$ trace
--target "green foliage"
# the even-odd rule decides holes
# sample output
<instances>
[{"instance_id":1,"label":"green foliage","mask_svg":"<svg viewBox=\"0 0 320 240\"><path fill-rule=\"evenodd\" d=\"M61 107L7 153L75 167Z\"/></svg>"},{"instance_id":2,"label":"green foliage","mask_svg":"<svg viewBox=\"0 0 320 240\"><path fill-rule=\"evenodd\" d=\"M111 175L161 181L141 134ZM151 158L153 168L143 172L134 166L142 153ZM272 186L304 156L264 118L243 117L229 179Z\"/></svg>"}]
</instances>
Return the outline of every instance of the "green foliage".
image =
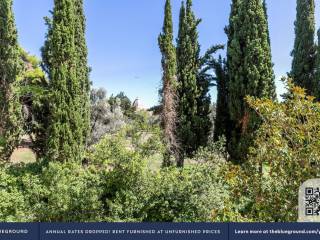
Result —
<instances>
[{"instance_id":1,"label":"green foliage","mask_svg":"<svg viewBox=\"0 0 320 240\"><path fill-rule=\"evenodd\" d=\"M40 68L41 63L36 57L30 55L22 49L20 49L21 57L24 63L24 70L20 84L20 100L23 106L24 122L24 133L29 135L32 139L33 142L32 147L39 157L43 156L45 152L45 147L47 139L48 118L49 114L49 83L45 75L44 71Z\"/></svg>"},{"instance_id":2,"label":"green foliage","mask_svg":"<svg viewBox=\"0 0 320 240\"><path fill-rule=\"evenodd\" d=\"M26 202L25 197L22 191L20 191L18 182L16 177L9 174L8 172L8 168L2 165L0 169L0 182L1 180L0 189L0 222L14 222L29 221L33 219L28 215L31 214L28 208L28 204Z\"/></svg>"},{"instance_id":3,"label":"green foliage","mask_svg":"<svg viewBox=\"0 0 320 240\"><path fill-rule=\"evenodd\" d=\"M219 177L219 168L217 165L209 164L201 164L197 165L192 165L180 170L175 168L165 169L158 173L155 177L154 190L151 195L149 200L146 205L147 216L146 221L185 222L210 221L214 212L222 209L224 200L227 195L225 187Z\"/></svg>"},{"instance_id":4,"label":"green foliage","mask_svg":"<svg viewBox=\"0 0 320 240\"><path fill-rule=\"evenodd\" d=\"M315 4L314 0L297 0L297 12L295 24L295 39L294 48L291 54L293 58L292 65L292 69L290 75L296 85L306 89L308 94L315 95L313 94L318 94L319 88L319 84L314 81L315 77L314 73L316 57L316 47L314 42L315 28Z\"/></svg>"},{"instance_id":5,"label":"green foliage","mask_svg":"<svg viewBox=\"0 0 320 240\"><path fill-rule=\"evenodd\" d=\"M162 54L162 68L163 70L161 96L162 108L161 119L163 128L164 136L164 143L166 146L167 150L165 154L164 159L163 165L167 167L173 165L172 157L174 157L176 161L178 161L179 155L179 147L177 141L176 131L177 117L177 76L176 78L177 71L176 50L173 44L173 28L172 17L171 2L167 0L165 6L165 15L163 27L163 32L159 36L158 40L160 49Z\"/></svg>"},{"instance_id":6,"label":"green foliage","mask_svg":"<svg viewBox=\"0 0 320 240\"><path fill-rule=\"evenodd\" d=\"M135 108L132 104L131 100L126 96L124 92L121 92L115 96L111 95L109 99L108 98L108 103L109 103L111 107L111 111L114 111L117 106L117 101L120 101L120 106L125 116L130 118L134 116Z\"/></svg>"},{"instance_id":7,"label":"green foliage","mask_svg":"<svg viewBox=\"0 0 320 240\"><path fill-rule=\"evenodd\" d=\"M102 88L99 89L92 89L90 98L91 100L91 126L90 137L88 140L89 147L90 146L97 143L107 134L115 133L120 129L126 124L127 118L123 113L121 106L120 99L111 97L107 99L106 95L106 91ZM132 111L132 117L135 115Z\"/></svg>"},{"instance_id":8,"label":"green foliage","mask_svg":"<svg viewBox=\"0 0 320 240\"><path fill-rule=\"evenodd\" d=\"M76 65L76 78L79 85L74 87L70 92L74 95L75 101L77 105L77 111L80 111L81 117L78 122L80 130L77 136L73 136L79 139L81 145L88 146L88 141L90 125L90 91L91 83L89 77L90 69L88 65L88 51L86 41L86 20L84 12L84 0L78 0L74 2L75 14L74 12L75 22L74 30L75 36L75 49L76 57L75 61Z\"/></svg>"},{"instance_id":9,"label":"green foliage","mask_svg":"<svg viewBox=\"0 0 320 240\"><path fill-rule=\"evenodd\" d=\"M115 135L107 135L101 142L94 146L94 148L88 155L89 164L94 164L97 168L101 169L102 181L104 191L102 199L105 207L105 220L111 221L208 221L212 219L212 213L222 211L223 207L221 203L228 198L227 186L223 183L223 167L226 163L223 159L223 154L218 155L218 145L209 150L203 150L201 156L208 157L207 161L199 162L199 164L191 165L183 169L171 168L165 168L156 170L152 170L148 168L147 164L150 158L154 158L155 154L165 150L162 144L160 129L155 128L153 129L142 118ZM146 142L146 135L148 139Z\"/></svg>"},{"instance_id":10,"label":"green foliage","mask_svg":"<svg viewBox=\"0 0 320 240\"><path fill-rule=\"evenodd\" d=\"M197 113L197 98L199 95L199 91L197 85L197 73L198 69L199 47L198 43L193 41L197 41L197 27L198 23L191 9L191 1L188 1L188 5L185 9L184 3L182 3L180 14L179 32L177 42L177 61L178 91L178 97L179 101L178 106L178 117L179 121L177 127L178 140L181 145L180 155L178 161L178 166L181 167L184 165L184 159L185 155L191 155L196 149L196 134L193 130L195 125L195 121Z\"/></svg>"},{"instance_id":11,"label":"green foliage","mask_svg":"<svg viewBox=\"0 0 320 240\"><path fill-rule=\"evenodd\" d=\"M12 0L8 0L0 2L0 39L1 43L0 48L1 53L0 58L0 131L0 135L5 141L0 153L2 159L8 160L16 146L19 144L20 138L22 131L22 114L18 91L19 87L19 78L21 77L22 65L19 55L19 48L17 38L18 38L12 6Z\"/></svg>"},{"instance_id":12,"label":"green foliage","mask_svg":"<svg viewBox=\"0 0 320 240\"><path fill-rule=\"evenodd\" d=\"M49 165L43 169L41 176L41 181L44 188L43 190L42 203L39 213L39 220L53 222L61 221L65 222L74 221L100 221L103 212L102 203L99 199L102 191L100 184L100 176L94 168L85 169L80 165L76 163L49 163Z\"/></svg>"},{"instance_id":13,"label":"green foliage","mask_svg":"<svg viewBox=\"0 0 320 240\"><path fill-rule=\"evenodd\" d=\"M271 57L271 51L268 38L268 27L265 10L264 12L262 1L258 0L249 0L247 1L235 1L230 18L230 25L227 31L229 39L227 53L228 58L227 64L229 79L229 103L230 115L232 122L232 128L231 138L229 142L229 149L231 156L234 161L241 162L245 159L248 148L252 142L252 135L259 125L259 118L250 109L243 99L248 95L258 97L266 97L271 99L275 98L275 88Z\"/></svg>"},{"instance_id":14,"label":"green foliage","mask_svg":"<svg viewBox=\"0 0 320 240\"><path fill-rule=\"evenodd\" d=\"M209 142L207 146L203 147L200 147L193 157L193 161L194 160L198 163L206 163L208 162L214 164L221 164L225 163L228 158L228 154L226 148L226 141L225 137L220 137L217 141L213 142Z\"/></svg>"},{"instance_id":15,"label":"green foliage","mask_svg":"<svg viewBox=\"0 0 320 240\"><path fill-rule=\"evenodd\" d=\"M289 96L284 103L279 103L264 99L247 98L250 105L260 115L263 120L261 127L257 133L255 144L251 150L248 163L244 167L246 175L243 189L246 189L246 195L251 196L250 214L252 218L261 221L297 221L298 191L301 184L305 181L319 176L318 170L320 162L319 142L320 104L317 102L313 102L314 98L306 96L304 89L293 86L289 81Z\"/></svg>"},{"instance_id":16,"label":"green foliage","mask_svg":"<svg viewBox=\"0 0 320 240\"><path fill-rule=\"evenodd\" d=\"M1 201L0 206L1 212L0 217L1 221L16 221L20 222L31 221L44 221L55 222L60 221L64 222L71 221L100 221L103 211L102 202L98 199L101 197L100 176L94 168L84 168L80 165L72 163L57 163L51 163L47 166L39 163L19 166L2 166L0 174L0 178L2 183L0 187L0 197Z\"/></svg>"},{"instance_id":17,"label":"green foliage","mask_svg":"<svg viewBox=\"0 0 320 240\"><path fill-rule=\"evenodd\" d=\"M109 164L109 162L122 161L122 155L125 159L136 158L147 158L152 157L156 154L162 154L164 150L161 131L160 127L154 123L152 119L147 112L142 111L137 114L136 119L129 124L125 125L121 130L116 133L107 134L103 139L89 151L87 158L95 164Z\"/></svg>"},{"instance_id":18,"label":"green foliage","mask_svg":"<svg viewBox=\"0 0 320 240\"><path fill-rule=\"evenodd\" d=\"M210 97L208 93L211 85L210 80L201 72L200 55L200 46L198 40L198 33L197 28L201 20L197 19L192 9L192 0L187 0L186 8L183 1L180 11L180 17L179 30L177 42L177 66L178 88L177 94L179 101L177 110L179 122L177 127L178 141L181 145L181 149L178 164L179 167L183 166L185 155L190 157L192 153L196 151L198 147L206 144L211 129L210 112Z\"/></svg>"},{"instance_id":19,"label":"green foliage","mask_svg":"<svg viewBox=\"0 0 320 240\"><path fill-rule=\"evenodd\" d=\"M213 62L213 69L215 70L217 90L216 116L214 122L214 140L217 141L220 137L224 136L230 139L230 130L231 126L228 102L228 97L229 93L228 89L229 79L227 72L226 62L220 56L218 60Z\"/></svg>"},{"instance_id":20,"label":"green foliage","mask_svg":"<svg viewBox=\"0 0 320 240\"><path fill-rule=\"evenodd\" d=\"M49 28L48 37L43 51L47 51L43 55L47 57L45 63L49 64L45 67L49 70L50 84L50 101L49 110L50 114L48 131L47 152L48 159L53 160L57 160L62 162L69 161L81 161L84 151L89 128L89 86L87 60L87 53L84 34L85 30L82 8L82 1L62 0L64 1L57 0L55 3L52 22L48 22Z\"/></svg>"},{"instance_id":21,"label":"green foliage","mask_svg":"<svg viewBox=\"0 0 320 240\"><path fill-rule=\"evenodd\" d=\"M320 51L320 28L317 32L318 40L317 51L315 63L315 75L314 84L314 88L312 92L313 94L317 99L318 101L320 98L320 54L318 54Z\"/></svg>"}]
</instances>

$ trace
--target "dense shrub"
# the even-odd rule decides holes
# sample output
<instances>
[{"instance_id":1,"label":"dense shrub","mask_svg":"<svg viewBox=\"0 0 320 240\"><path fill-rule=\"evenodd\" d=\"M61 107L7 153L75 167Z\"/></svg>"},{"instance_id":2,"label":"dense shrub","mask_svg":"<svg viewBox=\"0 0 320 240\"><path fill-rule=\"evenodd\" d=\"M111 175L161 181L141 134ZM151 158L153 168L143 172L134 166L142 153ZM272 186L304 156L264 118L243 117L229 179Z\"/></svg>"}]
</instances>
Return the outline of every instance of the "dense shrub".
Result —
<instances>
[{"instance_id":1,"label":"dense shrub","mask_svg":"<svg viewBox=\"0 0 320 240\"><path fill-rule=\"evenodd\" d=\"M30 216L29 218L30 210L23 193L19 188L18 179L14 175L10 174L7 166L1 166L0 171L0 221L3 222L27 221L32 220Z\"/></svg>"},{"instance_id":2,"label":"dense shrub","mask_svg":"<svg viewBox=\"0 0 320 240\"><path fill-rule=\"evenodd\" d=\"M249 103L263 119L263 123L257 134L255 141L255 145L251 150L248 163L243 168L246 175L242 178L244 192L242 194L243 196L248 195L251 197L251 202L248 206L248 214L257 221L297 221L298 191L300 185L305 181L319 176L320 158L320 102L313 102L314 98L306 96L305 91L298 87L294 87L289 82L289 93L284 102L280 103L267 100L248 98Z\"/></svg>"},{"instance_id":3,"label":"dense shrub","mask_svg":"<svg viewBox=\"0 0 320 240\"><path fill-rule=\"evenodd\" d=\"M0 220L7 221L52 221L56 222L83 221L108 221L112 222L147 221L184 222L209 221L241 221L248 220L247 216L241 215L246 209L248 201L236 195L236 199L232 196L240 181L240 167L237 168L226 161L225 140L210 144L206 147L199 149L192 159L187 159L184 169L170 168L160 168L160 164L156 167L150 167L150 161L162 161L159 157L164 150L161 137L161 131L156 120L143 111L137 111L134 120L127 124L119 131L111 134L107 134L96 144L91 147L82 164L39 161L33 164L8 166L2 167L0 173L1 186L0 191Z\"/></svg>"},{"instance_id":4,"label":"dense shrub","mask_svg":"<svg viewBox=\"0 0 320 240\"><path fill-rule=\"evenodd\" d=\"M84 168L78 164L72 163L60 164L62 163L51 163L46 167L44 168L40 177L43 187L43 193L41 205L39 212L39 221L100 221L103 213L102 203L100 200L101 191L100 182L100 177L97 171L93 168Z\"/></svg>"},{"instance_id":5,"label":"dense shrub","mask_svg":"<svg viewBox=\"0 0 320 240\"><path fill-rule=\"evenodd\" d=\"M102 198L106 211L105 220L110 221L203 221L209 221L213 219L215 212L223 211L225 199L229 198L227 188L223 177L226 161L223 154L218 153L220 144L215 145L209 148L200 149L195 159L189 160L190 164L183 169L170 168L160 169L149 169L147 162L164 149L162 144L160 130L149 123L150 119L142 113L139 118L116 134L108 135L96 145L88 155L89 162L100 168L104 194Z\"/></svg>"},{"instance_id":6,"label":"dense shrub","mask_svg":"<svg viewBox=\"0 0 320 240\"><path fill-rule=\"evenodd\" d=\"M174 168L166 169L159 172L154 178L154 187L150 198L145 208L146 214L145 221L186 222L209 221L212 219L214 212L223 208L223 203L228 194L219 172L219 167L207 163L207 164L192 165L182 170Z\"/></svg>"}]
</instances>

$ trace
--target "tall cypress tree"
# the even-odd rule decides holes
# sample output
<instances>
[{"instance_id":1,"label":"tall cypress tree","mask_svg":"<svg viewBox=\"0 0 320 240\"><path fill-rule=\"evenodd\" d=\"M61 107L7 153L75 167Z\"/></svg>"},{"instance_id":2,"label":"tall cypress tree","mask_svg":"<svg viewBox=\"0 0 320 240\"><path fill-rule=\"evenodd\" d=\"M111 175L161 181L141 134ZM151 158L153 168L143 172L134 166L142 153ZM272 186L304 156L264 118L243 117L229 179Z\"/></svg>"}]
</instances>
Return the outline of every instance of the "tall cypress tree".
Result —
<instances>
[{"instance_id":1,"label":"tall cypress tree","mask_svg":"<svg viewBox=\"0 0 320 240\"><path fill-rule=\"evenodd\" d=\"M266 0L263 0L263 8L265 15L265 17L268 23L268 12ZM268 41L269 45L271 45L270 34L269 29L269 25L268 28L267 33L268 37Z\"/></svg>"},{"instance_id":2,"label":"tall cypress tree","mask_svg":"<svg viewBox=\"0 0 320 240\"><path fill-rule=\"evenodd\" d=\"M212 64L213 64L212 68L214 69L216 77L217 95L216 112L216 116L214 124L214 140L217 141L224 135L228 140L230 137L230 121L228 101L228 78L226 64L225 60L222 59L220 55L218 60L214 60Z\"/></svg>"},{"instance_id":3,"label":"tall cypress tree","mask_svg":"<svg viewBox=\"0 0 320 240\"><path fill-rule=\"evenodd\" d=\"M195 27L192 31L193 33L192 35L194 39L194 44L195 48L198 52L196 55L198 59L198 63L197 84L198 91L197 104L197 113L195 119L195 125L193 129L195 133L196 138L195 145L195 150L202 146L206 146L208 142L211 131L213 126L211 118L211 96L209 92L211 87L215 85L213 83L214 79L212 74L207 71L211 69L207 62L206 55L211 53L212 54L216 52L222 46L215 46L208 50L206 54L202 57L200 57L200 46L198 42L198 35L197 30ZM200 21L198 19L198 24Z\"/></svg>"},{"instance_id":4,"label":"tall cypress tree","mask_svg":"<svg viewBox=\"0 0 320 240\"><path fill-rule=\"evenodd\" d=\"M18 79L22 70L22 65L17 38L17 32L12 7L12 0L4 0L0 2L0 76L0 132L1 142L3 142L3 149L0 149L1 157L7 160L9 159L14 149L18 145L20 137L22 122L21 123L22 117L21 105L19 101L18 87Z\"/></svg>"},{"instance_id":5,"label":"tall cypress tree","mask_svg":"<svg viewBox=\"0 0 320 240\"><path fill-rule=\"evenodd\" d=\"M83 121L81 121L82 125L82 132L80 132L79 138L83 138L82 139L83 144L87 145L87 140L89 135L90 123L90 86L91 84L89 78L89 74L90 70L88 64L88 52L85 35L86 31L86 19L84 13L83 4L83 0L75 0L75 13L76 17L75 26L76 30L75 34L75 39L77 58L77 68L76 72L77 76L77 79L80 83L80 91L74 96L79 98L77 102L80 103L78 107L81 112Z\"/></svg>"},{"instance_id":6,"label":"tall cypress tree","mask_svg":"<svg viewBox=\"0 0 320 240\"><path fill-rule=\"evenodd\" d=\"M197 80L199 53L199 45L196 44L195 39L197 38L197 34L196 30L198 22L192 11L192 1L188 0L186 9L183 2L180 11L180 17L179 30L177 42L177 71L179 87L178 88L178 97L179 101L178 110L178 116L179 120L178 127L178 134L179 142L182 147L177 166L181 168L184 164L184 160L185 154L190 155L196 148L196 134L193 128L196 126L197 104L197 98L200 96L197 84Z\"/></svg>"},{"instance_id":7,"label":"tall cypress tree","mask_svg":"<svg viewBox=\"0 0 320 240\"><path fill-rule=\"evenodd\" d=\"M84 28L79 30L79 17L77 14L79 5L75 4L75 0L55 0L51 33L47 42L49 51L47 55L49 58L50 94L50 120L48 132L48 139L47 148L49 160L68 161L80 161L84 150L84 125L87 120L82 117L84 117L83 102L80 98L85 98L83 87L85 85L83 81L85 70L80 70L86 64L81 60L80 56L87 56L77 51L83 51L82 44L78 42L81 40L80 35L84 32Z\"/></svg>"},{"instance_id":8,"label":"tall cypress tree","mask_svg":"<svg viewBox=\"0 0 320 240\"><path fill-rule=\"evenodd\" d=\"M259 125L259 119L256 115L248 106L245 102L245 97L249 95L261 98L274 98L274 74L272 68L271 52L268 40L268 25L262 2L259 0L235 1L232 10L230 25L228 29L229 40L228 53L229 97L229 102L230 116L233 123L232 135L229 144L229 151L234 161L239 162L245 159L248 148L252 141L253 134Z\"/></svg>"},{"instance_id":9,"label":"tall cypress tree","mask_svg":"<svg viewBox=\"0 0 320 240\"><path fill-rule=\"evenodd\" d=\"M294 49L292 53L293 58L291 76L295 84L306 89L308 94L314 95L313 89L315 85L314 80L315 61L315 57L316 49L314 41L315 27L315 5L314 0L297 0L297 12L295 24L295 38Z\"/></svg>"},{"instance_id":10,"label":"tall cypress tree","mask_svg":"<svg viewBox=\"0 0 320 240\"><path fill-rule=\"evenodd\" d=\"M163 165L167 167L173 164L171 157L173 156L178 161L179 148L178 147L176 133L176 125L177 117L176 111L177 103L176 105L177 98L176 93L177 85L176 70L177 72L176 54L176 50L173 44L173 28L172 15L171 4L170 0L166 0L165 7L165 14L163 27L163 31L160 35L158 40L160 49L162 54L162 66L163 70L162 85L163 83L162 92L162 123L164 130L164 140L166 147L166 153L165 153Z\"/></svg>"},{"instance_id":11,"label":"tall cypress tree","mask_svg":"<svg viewBox=\"0 0 320 240\"><path fill-rule=\"evenodd\" d=\"M271 42L269 26L268 19L269 19L268 14L268 10L266 0L263 0L263 8L265 16L265 18L267 22L267 34L268 44L266 47L266 54L271 55L268 57L272 58L271 53ZM272 79L269 84L269 97L273 99L274 100L277 98L275 80L274 82L275 76L273 70L272 71ZM269 64L270 69L273 69L274 64L270 60Z\"/></svg>"},{"instance_id":12,"label":"tall cypress tree","mask_svg":"<svg viewBox=\"0 0 320 240\"><path fill-rule=\"evenodd\" d=\"M315 76L314 87L314 91L313 93L317 100L320 100L320 29L318 29L317 33L318 41L317 50L316 59Z\"/></svg>"}]
</instances>

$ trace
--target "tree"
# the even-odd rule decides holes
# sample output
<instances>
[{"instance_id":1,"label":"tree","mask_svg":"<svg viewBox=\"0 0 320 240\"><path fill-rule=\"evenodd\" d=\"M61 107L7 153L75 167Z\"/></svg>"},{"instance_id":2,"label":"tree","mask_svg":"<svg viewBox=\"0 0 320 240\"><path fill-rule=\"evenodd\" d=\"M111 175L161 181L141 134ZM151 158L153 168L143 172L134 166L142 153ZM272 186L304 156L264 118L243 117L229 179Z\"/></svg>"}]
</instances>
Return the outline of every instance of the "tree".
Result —
<instances>
[{"instance_id":1,"label":"tree","mask_svg":"<svg viewBox=\"0 0 320 240\"><path fill-rule=\"evenodd\" d=\"M251 199L251 204L249 204L248 213L253 219L266 222L285 222L296 221L298 217L298 193L297 189L307 180L317 178L320 164L320 142L319 144L320 133L318 130L320 126L320 103L314 101L314 97L308 97L304 89L294 86L289 80L288 87L290 97L283 102L277 102L266 99L248 98L249 105L260 115L263 120L260 128L257 133L254 143L249 155L249 160L243 167L247 176L242 178L244 186L240 186L239 189L246 189L244 194Z\"/></svg>"},{"instance_id":2,"label":"tree","mask_svg":"<svg viewBox=\"0 0 320 240\"><path fill-rule=\"evenodd\" d=\"M214 123L214 140L217 141L224 136L228 139L230 138L230 119L228 103L228 78L225 60L222 60L221 55L218 60L213 62L213 68L215 72L216 77L217 95L216 111L216 115Z\"/></svg>"},{"instance_id":3,"label":"tree","mask_svg":"<svg viewBox=\"0 0 320 240\"><path fill-rule=\"evenodd\" d=\"M200 60L201 70L198 77L201 77L206 84L206 88L208 92L210 86L216 86L218 95L217 96L217 101L215 107L213 119L209 119L210 123L208 121L206 132L202 132L202 137L207 136L207 134L210 130L209 128L214 129L213 140L218 141L221 137L229 135L229 123L228 98L228 78L225 59L220 56L217 60L214 55L219 49L224 49L224 45L215 45L208 49L204 56ZM210 114L212 115L212 106L207 106L206 116ZM210 104L210 97L207 97L207 103ZM212 128L212 124L214 121L214 127ZM213 70L214 74L211 74ZM205 140L208 141L208 139Z\"/></svg>"},{"instance_id":4,"label":"tree","mask_svg":"<svg viewBox=\"0 0 320 240\"><path fill-rule=\"evenodd\" d=\"M263 9L265 14L265 18L267 19L268 22L268 12L266 0L263 0ZM271 41L270 37L269 26L267 32L268 37L268 41L269 45L271 45Z\"/></svg>"},{"instance_id":5,"label":"tree","mask_svg":"<svg viewBox=\"0 0 320 240\"><path fill-rule=\"evenodd\" d=\"M89 129L87 117L88 111L88 69L86 62L86 58L87 54L85 44L85 39L83 35L85 30L83 16L79 16L80 12L79 8L83 6L78 2L71 0L55 0L52 24L49 29L47 41L44 50L47 50L44 56L48 56L47 63L47 67L49 72L50 82L50 119L48 131L47 153L49 160L68 161L81 161L85 146L85 142L88 135L86 133Z\"/></svg>"},{"instance_id":6,"label":"tree","mask_svg":"<svg viewBox=\"0 0 320 240\"><path fill-rule=\"evenodd\" d=\"M178 161L179 147L177 141L176 130L177 112L176 114L177 101L177 97L176 92L177 86L176 71L177 73L176 50L173 44L173 30L172 15L171 4L170 0L166 0L165 7L165 14L163 27L163 31L160 35L158 39L160 50L162 54L162 67L163 71L162 82L162 112L161 116L164 133L164 140L167 151L165 153L163 165L167 167L173 164L171 158L173 157Z\"/></svg>"},{"instance_id":7,"label":"tree","mask_svg":"<svg viewBox=\"0 0 320 240\"><path fill-rule=\"evenodd\" d=\"M258 0L239 1L235 0L233 3L229 26L227 32L229 38L228 43L227 63L229 79L229 106L232 129L231 137L229 141L229 151L233 160L237 162L241 162L245 159L248 149L252 142L252 137L260 122L258 116L249 108L244 99L247 95L263 98L275 99L275 90L274 75L272 67L271 52L270 46L268 40L268 25L262 2Z\"/></svg>"},{"instance_id":8,"label":"tree","mask_svg":"<svg viewBox=\"0 0 320 240\"><path fill-rule=\"evenodd\" d=\"M109 103L112 111L117 107L117 102L120 101L120 105L121 109L122 110L124 115L129 118L132 118L136 109L135 108L132 103L128 96L123 92L121 92L116 95L117 96L111 95L110 98L108 100Z\"/></svg>"},{"instance_id":9,"label":"tree","mask_svg":"<svg viewBox=\"0 0 320 240\"><path fill-rule=\"evenodd\" d=\"M20 51L21 58L24 63L24 69L22 79L20 85L20 99L23 106L24 125L24 133L29 135L32 141L31 148L34 150L38 157L43 157L45 153L45 147L47 138L47 134L49 111L48 90L49 84L48 80L45 75L40 66L40 62L35 56L31 56L22 49Z\"/></svg>"},{"instance_id":10,"label":"tree","mask_svg":"<svg viewBox=\"0 0 320 240\"><path fill-rule=\"evenodd\" d=\"M270 58L271 56L271 43L269 27L268 20L268 12L266 0L264 0L263 3L263 9L265 14L265 18L267 22L267 38L268 40L267 53L270 54ZM270 97L274 99L276 99L277 95L276 92L276 88L274 79L275 79L274 73L272 70L273 77L273 81L271 81L269 87ZM269 64L270 64L270 68L273 69L274 64L270 61Z\"/></svg>"},{"instance_id":11,"label":"tree","mask_svg":"<svg viewBox=\"0 0 320 240\"><path fill-rule=\"evenodd\" d=\"M291 74L289 75L292 77L295 84L306 89L308 94L313 95L315 87L314 77L316 48L314 43L315 25L315 5L314 0L297 0L297 12L295 24L295 39L294 48L291 55L293 57Z\"/></svg>"},{"instance_id":12,"label":"tree","mask_svg":"<svg viewBox=\"0 0 320 240\"><path fill-rule=\"evenodd\" d=\"M19 78L22 71L22 60L21 62L17 36L17 32L12 7L12 0L7 0L5 1L1 1L0 6L0 42L1 40L0 49L0 117L1 115L0 124L0 139L3 144L3 149L0 148L1 153L1 157L7 160L9 159L16 146L19 144L20 136L22 132L22 110L19 97Z\"/></svg>"},{"instance_id":13,"label":"tree","mask_svg":"<svg viewBox=\"0 0 320 240\"><path fill-rule=\"evenodd\" d=\"M193 130L196 136L196 150L201 146L206 146L208 142L210 135L213 126L211 118L211 113L212 109L211 102L211 96L209 92L211 87L214 86L214 78L210 72L207 71L211 70L206 58L207 54L203 55L205 56L199 58L198 63L199 61L199 69L197 75L197 87L199 91L199 94L197 98L197 114L195 118L195 126ZM220 46L214 46L213 48L208 50L208 52L212 51L212 54L220 48ZM200 46L199 49L200 52Z\"/></svg>"},{"instance_id":14,"label":"tree","mask_svg":"<svg viewBox=\"0 0 320 240\"><path fill-rule=\"evenodd\" d=\"M86 19L84 13L83 4L83 0L74 0L75 8L75 39L77 59L77 66L76 75L77 79L80 83L79 93L75 93L75 97L79 97L79 102L78 100L79 105L78 107L81 111L83 121L81 121L82 125L82 132L79 136L82 140L83 144L87 145L87 140L89 136L90 130L90 87L91 83L89 77L90 69L88 65L88 52L85 35L86 31Z\"/></svg>"},{"instance_id":15,"label":"tree","mask_svg":"<svg viewBox=\"0 0 320 240\"><path fill-rule=\"evenodd\" d=\"M107 134L114 134L126 124L126 119L123 113L122 102L120 98L107 99L106 95L106 91L101 88L99 89L92 89L91 92L91 126L90 137L88 142L90 147L91 146L97 143Z\"/></svg>"},{"instance_id":16,"label":"tree","mask_svg":"<svg viewBox=\"0 0 320 240\"><path fill-rule=\"evenodd\" d=\"M320 100L320 28L317 32L318 40L317 50L316 59L315 77L314 87L314 91L313 93L317 100Z\"/></svg>"},{"instance_id":17,"label":"tree","mask_svg":"<svg viewBox=\"0 0 320 240\"><path fill-rule=\"evenodd\" d=\"M211 124L209 114L210 116L210 97L208 94L211 84L201 73L201 67L200 46L198 42L198 34L197 27L202 20L196 18L192 10L192 0L187 0L186 8L183 2L180 11L180 17L179 30L177 42L177 66L178 88L177 92L179 101L178 108L178 130L177 130L179 142L182 146L181 153L179 157L178 166L183 166L183 160L185 156L189 156L200 146L205 144L210 133Z\"/></svg>"}]
</instances>

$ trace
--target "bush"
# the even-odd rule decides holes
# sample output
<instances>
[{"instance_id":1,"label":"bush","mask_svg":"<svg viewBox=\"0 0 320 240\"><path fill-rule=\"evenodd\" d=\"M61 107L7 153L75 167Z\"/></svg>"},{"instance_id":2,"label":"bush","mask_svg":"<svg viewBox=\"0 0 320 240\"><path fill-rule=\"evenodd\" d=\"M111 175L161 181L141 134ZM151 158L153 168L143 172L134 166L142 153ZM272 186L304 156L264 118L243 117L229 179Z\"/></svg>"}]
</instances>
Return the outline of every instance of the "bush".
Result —
<instances>
[{"instance_id":1,"label":"bush","mask_svg":"<svg viewBox=\"0 0 320 240\"><path fill-rule=\"evenodd\" d=\"M162 161L156 157L164 151L161 139L161 130L155 121L145 111L136 112L136 119L116 133L108 134L90 149L83 164L40 161L33 164L23 165L5 166L0 169L0 220L7 221L46 221L50 222L91 221L108 221L112 222L147 221L182 222L215 221L230 219L235 219L239 216L230 212L235 208L229 194L231 185L227 180L226 173L229 166L226 161L226 155L224 151L225 140L201 149L195 155L183 169L171 168L150 168L149 161Z\"/></svg>"},{"instance_id":2,"label":"bush","mask_svg":"<svg viewBox=\"0 0 320 240\"><path fill-rule=\"evenodd\" d=\"M227 197L228 193L220 175L219 167L207 163L189 166L184 169L171 168L160 171L154 178L154 187L150 198L145 208L146 214L145 221L186 222L211 221L214 212L223 208L224 199Z\"/></svg>"},{"instance_id":3,"label":"bush","mask_svg":"<svg viewBox=\"0 0 320 240\"><path fill-rule=\"evenodd\" d=\"M289 81L289 93L285 101L281 103L261 99L248 98L248 101L252 108L260 115L263 120L263 124L257 133L254 146L251 150L248 163L243 167L247 177L243 179L243 195L249 195L251 198L251 202L248 206L248 212L251 216L258 221L297 221L298 191L300 185L305 181L320 176L318 171L320 164L320 102L313 102L314 98L306 95L303 89L293 86Z\"/></svg>"},{"instance_id":4,"label":"bush","mask_svg":"<svg viewBox=\"0 0 320 240\"><path fill-rule=\"evenodd\" d=\"M100 178L96 170L93 168L86 169L79 165L74 163L51 163L46 167L44 168L41 177L41 181L44 189L43 189L41 205L39 209L39 221L59 222L80 221L84 222L101 220L103 213L102 203L100 199L102 192Z\"/></svg>"},{"instance_id":5,"label":"bush","mask_svg":"<svg viewBox=\"0 0 320 240\"><path fill-rule=\"evenodd\" d=\"M156 221L177 222L208 221L212 220L214 212L222 211L225 198L229 197L223 176L223 169L226 165L226 161L219 152L218 144L209 148L202 149L191 162L199 162L190 165L183 169L170 168L164 169L150 169L147 164L155 155L163 150L160 129L150 124L148 116L141 113L139 118L116 134L107 136L96 145L88 155L89 162L93 164L100 169L102 182L104 191L102 200L105 207L105 221ZM199 161L200 157L208 159L205 161Z\"/></svg>"},{"instance_id":6,"label":"bush","mask_svg":"<svg viewBox=\"0 0 320 240\"><path fill-rule=\"evenodd\" d=\"M20 190L18 186L18 179L14 176L9 173L7 166L1 166L0 171L0 222L14 222L18 221L23 222L31 220L29 216L30 210L23 194Z\"/></svg>"}]
</instances>

